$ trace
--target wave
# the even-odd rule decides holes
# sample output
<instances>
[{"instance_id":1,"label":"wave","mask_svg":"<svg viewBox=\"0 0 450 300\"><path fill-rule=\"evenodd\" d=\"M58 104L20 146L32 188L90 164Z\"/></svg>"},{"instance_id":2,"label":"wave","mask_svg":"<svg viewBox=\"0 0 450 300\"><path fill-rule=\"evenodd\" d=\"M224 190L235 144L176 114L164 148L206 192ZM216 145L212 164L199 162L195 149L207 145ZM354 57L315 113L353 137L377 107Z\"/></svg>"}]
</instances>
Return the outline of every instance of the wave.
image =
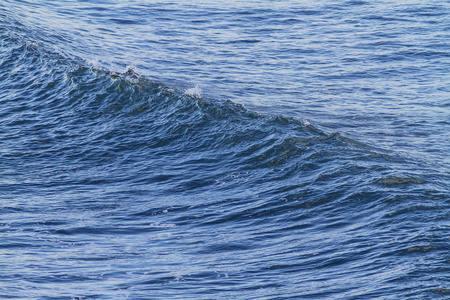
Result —
<instances>
[{"instance_id":1,"label":"wave","mask_svg":"<svg viewBox=\"0 0 450 300\"><path fill-rule=\"evenodd\" d=\"M50 187L54 190L88 189L98 186L121 186L127 189L153 186L159 195L183 195L187 197L212 194L220 199L239 198L249 205L253 215L282 214L293 207L311 208L333 201L343 200L346 207L354 197L372 202L379 187L414 189L416 183L434 184L433 176L419 170L405 158L364 144L337 133L326 133L303 120L275 115L257 113L231 101L203 98L196 92L173 89L140 75L132 67L120 73L101 68L44 51L34 43L11 44L7 55L3 55L0 79L4 87L0 93L2 106L0 116L9 132L3 132L3 140L16 141L2 152L10 167L18 166L19 178L25 177L28 188ZM7 191L24 192L17 182L5 182L3 188ZM212 220L206 219L205 224L229 220L230 214ZM265 199L262 203L253 201L254 197Z\"/></svg>"},{"instance_id":2,"label":"wave","mask_svg":"<svg viewBox=\"0 0 450 300\"><path fill-rule=\"evenodd\" d=\"M2 17L2 54L0 79L5 87L1 92L2 102L11 104L11 108L4 111L2 116L12 125L23 123L32 126L38 125L39 113L45 116L48 128L55 126L62 132L66 128L79 129L82 134L73 134L87 148L115 139L117 144L125 145L135 143L141 147L160 149L165 153L198 153L212 151L220 152L224 165L235 165L238 169L247 168L253 169L296 165L313 157L329 156L331 161L340 159L344 155L348 161L353 163L359 159L372 160L374 165L380 162L371 158L381 157L388 163L411 164L411 159L353 140L338 133L326 133L305 120L253 112L234 102L202 97L202 91L198 86L179 90L141 75L131 66L121 73L101 66L97 63L57 50L65 47L50 45L55 41L38 30L26 26L5 13ZM371 180L383 182L383 177L415 178L415 174L381 174L381 178ZM139 142L134 138L144 134L139 131L146 132ZM23 117L13 113L17 110L23 112ZM78 123L85 126L74 126Z\"/></svg>"},{"instance_id":3,"label":"wave","mask_svg":"<svg viewBox=\"0 0 450 300\"><path fill-rule=\"evenodd\" d=\"M215 163L216 172L229 174L231 165L237 170L265 168L299 168L296 172L315 170L320 164L342 165L342 160L351 165L360 160L376 165L380 162L374 157L401 162L401 158L390 155L383 151L353 140L338 133L325 133L306 121L277 115L259 114L231 101L203 98L198 87L182 91L174 89L140 75L131 67L123 72L116 72L89 64L79 59L69 59L58 53L52 53L36 42L11 41L3 44L4 52L0 67L2 71L0 78L5 87L1 93L3 105L11 105L1 113L8 126L25 126L24 140L30 132L49 136L46 151L41 151L41 156L73 156L63 141L85 148L80 154L88 160L96 160L96 157L124 155L126 151L148 151L153 156L169 155L179 157L181 163L186 165L208 161L211 169ZM27 149L35 147L30 144Z\"/></svg>"}]
</instances>

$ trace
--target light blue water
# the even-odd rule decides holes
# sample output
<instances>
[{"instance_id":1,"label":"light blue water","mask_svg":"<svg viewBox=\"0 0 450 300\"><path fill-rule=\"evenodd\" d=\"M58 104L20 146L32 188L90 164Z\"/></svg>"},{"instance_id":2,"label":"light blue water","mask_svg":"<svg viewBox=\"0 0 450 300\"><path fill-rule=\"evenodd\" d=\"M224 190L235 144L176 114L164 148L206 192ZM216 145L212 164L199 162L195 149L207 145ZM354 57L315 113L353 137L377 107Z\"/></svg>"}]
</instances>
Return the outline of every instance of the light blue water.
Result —
<instances>
[{"instance_id":1,"label":"light blue water","mask_svg":"<svg viewBox=\"0 0 450 300\"><path fill-rule=\"evenodd\" d=\"M0 10L0 298L35 299L443 299L449 298L450 136L450 5L443 1L366 2L362 1L308 1L168 2L132 1L2 1Z\"/></svg>"}]
</instances>

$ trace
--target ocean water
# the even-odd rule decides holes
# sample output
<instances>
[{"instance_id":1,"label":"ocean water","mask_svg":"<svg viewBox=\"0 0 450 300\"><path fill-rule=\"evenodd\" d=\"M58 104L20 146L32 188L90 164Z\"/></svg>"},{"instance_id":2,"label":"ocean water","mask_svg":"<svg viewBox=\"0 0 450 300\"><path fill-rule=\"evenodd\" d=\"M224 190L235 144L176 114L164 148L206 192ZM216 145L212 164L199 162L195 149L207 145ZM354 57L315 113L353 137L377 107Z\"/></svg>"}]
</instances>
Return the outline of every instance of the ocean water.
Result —
<instances>
[{"instance_id":1,"label":"ocean water","mask_svg":"<svg viewBox=\"0 0 450 300\"><path fill-rule=\"evenodd\" d=\"M0 299L450 299L450 4L446 1L206 1L2 0L0 10Z\"/></svg>"}]
</instances>

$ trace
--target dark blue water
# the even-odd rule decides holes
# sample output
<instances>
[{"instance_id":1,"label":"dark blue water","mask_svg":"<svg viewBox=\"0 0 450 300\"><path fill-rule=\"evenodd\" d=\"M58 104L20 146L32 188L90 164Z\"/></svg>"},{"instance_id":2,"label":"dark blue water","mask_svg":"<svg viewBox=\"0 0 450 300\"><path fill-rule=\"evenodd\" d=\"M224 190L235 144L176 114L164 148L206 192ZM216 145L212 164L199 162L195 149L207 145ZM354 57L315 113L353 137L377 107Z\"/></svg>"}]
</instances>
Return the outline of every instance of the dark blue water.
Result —
<instances>
[{"instance_id":1,"label":"dark blue water","mask_svg":"<svg viewBox=\"0 0 450 300\"><path fill-rule=\"evenodd\" d=\"M450 299L450 5L444 1L330 1L298 3L294 1L233 1L219 4L211 1L3 1L0 7L0 299Z\"/></svg>"}]
</instances>

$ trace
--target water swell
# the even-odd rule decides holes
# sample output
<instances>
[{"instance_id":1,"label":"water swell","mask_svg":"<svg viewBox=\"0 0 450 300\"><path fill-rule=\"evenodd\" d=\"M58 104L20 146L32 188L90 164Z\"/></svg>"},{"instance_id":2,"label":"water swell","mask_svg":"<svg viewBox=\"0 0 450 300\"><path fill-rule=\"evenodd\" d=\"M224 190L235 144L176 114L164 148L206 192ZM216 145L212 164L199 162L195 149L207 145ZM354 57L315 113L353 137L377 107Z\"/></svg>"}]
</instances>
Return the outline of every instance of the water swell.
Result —
<instances>
[{"instance_id":1,"label":"water swell","mask_svg":"<svg viewBox=\"0 0 450 300\"><path fill-rule=\"evenodd\" d=\"M23 149L40 149L40 158L63 157L89 161L106 162L119 155L129 158L137 153L146 151L154 158L183 155L189 159L180 157L182 164L188 165L205 158L202 153L210 153L210 161L234 167L238 170L279 167L293 162L295 158L306 153L313 156L320 156L316 150L322 148L332 158L339 148L333 150L333 145L359 151L355 142L336 134L329 135L302 121L252 112L233 102L198 98L189 96L147 79L130 69L121 74L74 63L65 64L61 57L51 58L41 54L39 48L33 44L25 43L11 50L10 58L3 62L2 67L5 71L2 79L11 90L5 90L4 104L15 102L12 110L4 109L2 116L10 128L24 128L24 139L30 131L36 137L23 143ZM84 149L77 154L77 148ZM12 130L10 135L18 133Z\"/></svg>"},{"instance_id":2,"label":"water swell","mask_svg":"<svg viewBox=\"0 0 450 300\"><path fill-rule=\"evenodd\" d=\"M246 173L259 173L253 183L262 186L267 182L276 187L276 182L289 186L290 180L300 186L321 184L366 186L371 184L406 185L428 182L426 178L390 174L385 162L404 164L405 159L354 141L337 133L327 134L304 121L275 115L258 114L232 102L191 96L139 75L131 67L121 74L43 51L36 43L13 44L3 58L1 79L4 83L1 116L9 132L4 132L5 141L21 141L8 143L13 147L2 152L14 164L19 157L24 171L38 169L41 184L43 171L38 166L50 159L56 166L48 167L47 185L54 184L60 180L72 178L73 183L96 183L128 182L132 184L154 184L164 182L170 192L195 193L215 185L218 190L228 188L230 178ZM269 194L279 194L278 187L261 190ZM102 176L91 176L96 168L101 169ZM414 180L390 180L390 178L414 178ZM25 158L29 158L30 166L24 166ZM173 158L173 164L166 163Z\"/></svg>"},{"instance_id":3,"label":"water swell","mask_svg":"<svg viewBox=\"0 0 450 300\"><path fill-rule=\"evenodd\" d=\"M273 211L272 201L301 202L300 207L312 207L332 201L334 207L338 198L352 199L358 195L362 199L373 199L370 186L409 187L430 181L414 171L404 174L391 174L392 165L409 165L405 159L355 141L336 133L328 134L301 120L274 115L258 114L232 102L190 96L139 75L131 68L119 73L67 60L59 55L50 56L34 44L26 43L11 48L9 56L2 63L3 75L1 79L8 88L3 90L1 116L9 130L3 134L10 147L4 148L3 156L11 169L13 165L21 177L26 177L27 189L33 192L43 187L88 189L100 185L113 185L139 187L155 187L156 195L169 194L189 197L216 192L218 197L229 198L231 193L247 199L264 198L263 205L274 215L284 213L283 205L277 204L278 214ZM255 201L248 209L256 216L270 214ZM4 190L8 194L25 190L23 185L5 183ZM224 213L224 220L233 219Z\"/></svg>"}]
</instances>

